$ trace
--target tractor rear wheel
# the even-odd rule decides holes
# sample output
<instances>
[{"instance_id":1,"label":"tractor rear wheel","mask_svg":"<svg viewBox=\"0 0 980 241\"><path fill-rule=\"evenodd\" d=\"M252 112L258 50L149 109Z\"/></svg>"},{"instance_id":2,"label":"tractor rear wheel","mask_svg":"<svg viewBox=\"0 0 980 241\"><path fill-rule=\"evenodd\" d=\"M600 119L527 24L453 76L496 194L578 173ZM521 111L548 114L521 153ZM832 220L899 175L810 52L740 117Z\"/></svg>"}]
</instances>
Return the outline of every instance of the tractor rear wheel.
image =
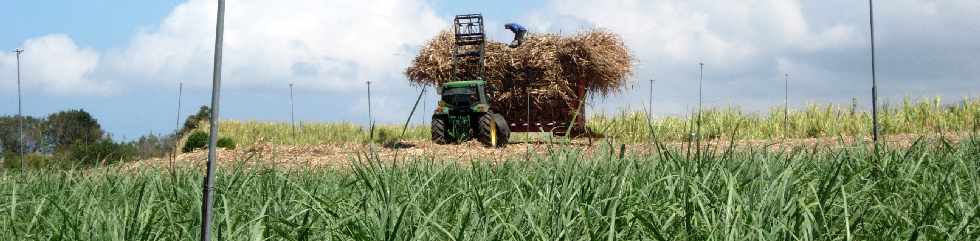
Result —
<instances>
[{"instance_id":1,"label":"tractor rear wheel","mask_svg":"<svg viewBox=\"0 0 980 241\"><path fill-rule=\"evenodd\" d=\"M493 113L493 117L496 122L498 127L498 131L503 131L503 139L508 141L511 134L510 128L509 130L509 125L501 114Z\"/></svg>"},{"instance_id":2,"label":"tractor rear wheel","mask_svg":"<svg viewBox=\"0 0 980 241\"><path fill-rule=\"evenodd\" d=\"M487 147L504 147L507 145L510 134L509 128L504 119L501 115L494 113L487 113L479 117L478 140Z\"/></svg>"},{"instance_id":3,"label":"tractor rear wheel","mask_svg":"<svg viewBox=\"0 0 980 241\"><path fill-rule=\"evenodd\" d=\"M431 140L435 143L440 145L449 143L449 139L447 125L447 120L446 116L437 115L432 116L430 130L431 128Z\"/></svg>"}]
</instances>

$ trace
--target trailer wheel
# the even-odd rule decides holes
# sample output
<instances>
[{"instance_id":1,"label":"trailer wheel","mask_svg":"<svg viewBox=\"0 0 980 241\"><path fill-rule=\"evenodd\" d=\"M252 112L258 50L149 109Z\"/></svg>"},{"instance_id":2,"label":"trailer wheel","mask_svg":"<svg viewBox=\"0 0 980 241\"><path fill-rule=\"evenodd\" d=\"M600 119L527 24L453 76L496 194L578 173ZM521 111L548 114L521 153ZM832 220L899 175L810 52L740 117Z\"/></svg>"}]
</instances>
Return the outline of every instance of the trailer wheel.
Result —
<instances>
[{"instance_id":1,"label":"trailer wheel","mask_svg":"<svg viewBox=\"0 0 980 241\"><path fill-rule=\"evenodd\" d=\"M510 131L503 117L498 114L492 113L483 114L479 119L479 129L478 140L487 147L505 147L508 142Z\"/></svg>"},{"instance_id":2,"label":"trailer wheel","mask_svg":"<svg viewBox=\"0 0 980 241\"><path fill-rule=\"evenodd\" d=\"M446 124L447 120L446 116L440 115L433 115L430 128L431 130L431 138L432 142L436 143L441 145L450 143L449 142L447 128Z\"/></svg>"}]
</instances>

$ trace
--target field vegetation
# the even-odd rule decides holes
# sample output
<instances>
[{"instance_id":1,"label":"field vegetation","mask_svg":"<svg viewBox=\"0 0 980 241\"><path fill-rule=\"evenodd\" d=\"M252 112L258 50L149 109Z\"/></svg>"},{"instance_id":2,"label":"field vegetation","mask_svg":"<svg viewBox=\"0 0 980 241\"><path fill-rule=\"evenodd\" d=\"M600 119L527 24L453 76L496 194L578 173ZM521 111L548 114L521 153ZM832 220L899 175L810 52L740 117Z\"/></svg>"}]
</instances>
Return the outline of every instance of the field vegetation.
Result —
<instances>
[{"instance_id":1,"label":"field vegetation","mask_svg":"<svg viewBox=\"0 0 980 241\"><path fill-rule=\"evenodd\" d=\"M786 116L783 107L774 107L764 114L745 112L736 107L704 110L700 118L700 131L702 138L729 138L733 128L739 128L737 139L756 139L763 140L787 138L809 138L846 136L855 137L869 136L872 122L870 113L857 109L856 104L849 106L811 104L802 109L795 110L791 109ZM917 102L907 99L898 105L884 105L879 108L880 133L884 135L907 134L965 133L975 128L980 117L980 99L965 99L955 104L943 104L939 97L932 99L925 99ZM636 142L650 141L651 129L660 139L680 141L690 139L693 133L697 133L699 124L697 113L684 117L675 117L653 118L652 124L648 119L646 113L624 111L614 116L594 116L590 119L589 126L598 133L618 140Z\"/></svg>"},{"instance_id":2,"label":"field vegetation","mask_svg":"<svg viewBox=\"0 0 980 241\"><path fill-rule=\"evenodd\" d=\"M218 170L215 209L215 233L222 240L811 240L980 240L980 137L976 136L980 102L966 101L960 105L941 105L931 101L884 108L885 134L959 132L963 139L918 139L908 147L874 146L863 143L771 149L754 147L674 145L670 142L694 142L688 135L698 124L691 118L662 118L650 123L643 114L624 114L607 118L594 116L590 127L609 138L596 140L600 149L586 155L580 147L558 143L558 148L526 158L501 161L480 158L446 161L444 157L417 155L391 161L371 151L347 157L352 164L344 168L284 168L235 160ZM190 165L173 169L153 166L125 169L115 166L81 169L7 169L0 176L0 240L196 240L199 226L202 170ZM764 138L863 135L867 114L831 106L813 106L790 114L790 128L783 132L780 114L758 115L732 109L705 112L702 117L702 134L707 138ZM319 124L303 123L295 129L285 124L224 121L220 133L242 146L266 143L294 145L380 142L401 136L401 126L381 126L371 129L348 123ZM408 140L427 140L427 127L410 127L404 136ZM643 142L655 140L654 153L626 149L628 143ZM180 131L187 134L207 129L202 120Z\"/></svg>"},{"instance_id":3,"label":"field vegetation","mask_svg":"<svg viewBox=\"0 0 980 241\"><path fill-rule=\"evenodd\" d=\"M664 148L655 155L634 155L613 142L606 142L608 156L585 158L573 147L534 157L531 161L518 160L491 164L478 159L445 163L419 156L394 165L367 152L357 157L350 169L280 169L257 166L226 167L218 171L215 208L215 232L219 240L975 240L980 239L980 138L974 137L958 142L917 142L910 148L873 150L864 145L842 148L808 147L779 151L721 149L689 151ZM0 240L196 240L200 223L201 169L183 167L172 174L163 168L121 171L111 168L81 170L6 172L0 175L0 225Z\"/></svg>"},{"instance_id":4,"label":"field vegetation","mask_svg":"<svg viewBox=\"0 0 980 241\"><path fill-rule=\"evenodd\" d=\"M737 108L706 109L701 116L700 131L702 139L728 138L736 127L738 135L736 139L766 140L787 138L852 137L870 136L871 124L870 113L862 111L853 106L824 105L812 104L802 109L790 110L785 127L783 107L776 107L763 114L743 111ZM883 135L902 134L920 135L942 133L965 133L971 131L980 119L980 99L965 99L955 104L943 104L940 98L917 101L905 100L899 105L885 105L880 108L880 130ZM260 122L222 121L219 132L221 136L228 136L244 145L262 143L303 145L318 144L333 144L353 142L363 143L370 140L371 131L369 127L352 123L299 123L295 129L287 123ZM629 143L651 142L651 130L662 141L687 141L698 132L698 115L657 117L648 120L646 113L625 110L613 115L591 115L587 126L598 135ZM403 125L379 125L374 128L374 138L422 141L430 139L428 125L420 125L414 120L402 136ZM511 141L524 141L525 134L514 134ZM207 124L202 124L197 130L208 132ZM531 139L543 140L552 138L538 135Z\"/></svg>"}]
</instances>

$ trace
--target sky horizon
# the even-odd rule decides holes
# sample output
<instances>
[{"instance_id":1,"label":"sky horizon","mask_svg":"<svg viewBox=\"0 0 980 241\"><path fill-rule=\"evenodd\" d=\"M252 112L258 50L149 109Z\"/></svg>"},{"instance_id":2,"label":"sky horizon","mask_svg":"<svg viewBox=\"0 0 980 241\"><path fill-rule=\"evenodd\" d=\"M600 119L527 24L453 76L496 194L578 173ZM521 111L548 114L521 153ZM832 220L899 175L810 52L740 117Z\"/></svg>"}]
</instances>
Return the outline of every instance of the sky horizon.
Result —
<instances>
[{"instance_id":1,"label":"sky horizon","mask_svg":"<svg viewBox=\"0 0 980 241\"><path fill-rule=\"evenodd\" d=\"M423 44L439 31L448 27L453 15L480 12L486 17L490 39L507 42L512 35L503 28L504 23L520 22L532 31L568 34L591 28L603 28L621 35L635 57L634 76L620 95L592 99L589 112L614 113L624 108L646 110L649 79L656 79L654 108L657 115L683 115L697 105L698 62L705 62L704 83L705 107L740 106L748 111L759 112L783 104L783 75L789 72L791 106L799 107L809 103L849 104L856 97L862 109L870 108L871 59L867 1L752 0L720 3L713 1L560 0L471 2L440 0L292 0L280 1L230 0L227 7L221 111L221 119L289 122L289 83L294 84L297 121L367 123L366 80L372 80L372 107L379 123L403 123L420 89L409 84L402 72ZM86 1L48 0L8 2L11 11L0 17L5 33L0 38L0 115L17 115L15 47L26 49L21 60L25 115L42 116L69 108L89 111L116 140L131 140L148 133L171 133L178 125L175 114L178 82L184 84L180 121L210 102L216 0ZM875 2L875 26L879 91L882 102L938 97L950 102L980 96L980 63L974 55L980 51L980 23L972 18L980 13L980 1L958 0L943 1L901 0ZM430 90L420 111L431 111L437 98Z\"/></svg>"}]
</instances>

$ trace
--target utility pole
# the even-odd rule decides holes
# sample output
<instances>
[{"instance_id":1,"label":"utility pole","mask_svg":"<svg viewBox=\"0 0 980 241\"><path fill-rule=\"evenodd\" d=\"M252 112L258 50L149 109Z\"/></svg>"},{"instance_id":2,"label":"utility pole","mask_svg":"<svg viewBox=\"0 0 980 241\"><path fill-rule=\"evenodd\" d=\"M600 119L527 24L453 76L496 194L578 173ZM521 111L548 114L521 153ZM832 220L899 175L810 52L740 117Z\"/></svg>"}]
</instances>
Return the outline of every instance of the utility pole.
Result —
<instances>
[{"instance_id":1,"label":"utility pole","mask_svg":"<svg viewBox=\"0 0 980 241\"><path fill-rule=\"evenodd\" d=\"M18 102L18 118L19 140L18 147L20 154L20 164L22 172L25 168L25 158L23 124L23 120L24 118L22 112L22 103L21 84L20 57L24 50L19 48L14 50L16 54L17 64L17 80Z\"/></svg>"},{"instance_id":2,"label":"utility pole","mask_svg":"<svg viewBox=\"0 0 980 241\"><path fill-rule=\"evenodd\" d=\"M290 121L292 129L292 134L295 139L296 133L296 129L294 111L294 106L293 87L293 83L289 83L290 99Z\"/></svg>"},{"instance_id":3,"label":"utility pole","mask_svg":"<svg viewBox=\"0 0 980 241\"><path fill-rule=\"evenodd\" d=\"M788 134L788 111L789 107L788 96L788 83L789 75L787 72L784 76L784 112L783 129L784 139L787 138Z\"/></svg>"},{"instance_id":4,"label":"utility pole","mask_svg":"<svg viewBox=\"0 0 980 241\"><path fill-rule=\"evenodd\" d=\"M875 51L874 22L873 0L869 0L869 20L871 40L871 55L872 77L872 110L873 128L872 132L873 136L873 142L877 150L879 135L878 121L877 108L877 97L876 74Z\"/></svg>"},{"instance_id":5,"label":"utility pole","mask_svg":"<svg viewBox=\"0 0 980 241\"><path fill-rule=\"evenodd\" d=\"M213 81L211 107L210 128L207 168L204 186L204 196L202 200L202 212L201 241L210 241L211 233L211 229L213 198L215 164L218 160L216 149L219 121L220 84L221 78L222 55L224 22L225 0L218 0L216 32L214 59Z\"/></svg>"}]
</instances>

